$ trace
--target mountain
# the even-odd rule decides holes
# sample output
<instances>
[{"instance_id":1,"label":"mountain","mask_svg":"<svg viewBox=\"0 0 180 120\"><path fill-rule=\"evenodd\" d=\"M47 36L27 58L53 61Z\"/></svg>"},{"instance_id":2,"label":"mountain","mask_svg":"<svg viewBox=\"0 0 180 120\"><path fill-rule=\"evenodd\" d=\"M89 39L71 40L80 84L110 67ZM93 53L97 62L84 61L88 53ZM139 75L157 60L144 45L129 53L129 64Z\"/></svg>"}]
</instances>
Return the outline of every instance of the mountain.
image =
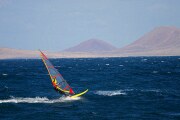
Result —
<instances>
[{"instance_id":1,"label":"mountain","mask_svg":"<svg viewBox=\"0 0 180 120\"><path fill-rule=\"evenodd\" d=\"M81 43L78 45L60 52L51 52L45 51L45 54L50 58L74 58L105 57L114 57L135 56L180 56L180 29L175 27L159 27L154 29L137 40L130 44L122 48L117 49L117 48L108 43L104 42L105 41L95 39L91 39ZM27 50L23 50L7 48L0 48L0 59L29 58L40 58L39 56L39 52L37 51Z\"/></svg>"},{"instance_id":2,"label":"mountain","mask_svg":"<svg viewBox=\"0 0 180 120\"><path fill-rule=\"evenodd\" d=\"M39 54L38 55L37 51L25 50L16 49L8 48L0 48L0 59L4 59L19 58L37 58Z\"/></svg>"},{"instance_id":3,"label":"mountain","mask_svg":"<svg viewBox=\"0 0 180 120\"><path fill-rule=\"evenodd\" d=\"M109 51L116 50L117 48L110 44L104 41L95 39L92 39L85 41L75 46L64 50L66 52L100 52Z\"/></svg>"},{"instance_id":4,"label":"mountain","mask_svg":"<svg viewBox=\"0 0 180 120\"><path fill-rule=\"evenodd\" d=\"M0 59L38 59L41 57L39 56L40 54L38 50L24 50L20 49L6 48L0 48ZM43 50L43 54L44 53L50 58L59 58L74 57L78 57L78 56L76 53L75 55L70 53L67 54L63 53L52 52L46 51ZM82 57L84 57L83 54Z\"/></svg>"},{"instance_id":5,"label":"mountain","mask_svg":"<svg viewBox=\"0 0 180 120\"><path fill-rule=\"evenodd\" d=\"M141 37L141 38L126 46L117 50L116 53L130 55L130 56L143 55L145 56L150 55L170 55L180 55L180 29L179 29L175 27L163 27L165 26L156 28L150 32Z\"/></svg>"},{"instance_id":6,"label":"mountain","mask_svg":"<svg viewBox=\"0 0 180 120\"><path fill-rule=\"evenodd\" d=\"M14 49L10 48L0 48L0 59L40 59L39 52L40 51L27 50ZM87 58L92 57L90 58L95 57L104 57L104 55L102 54L93 53L89 53L85 52L86 53L81 52L83 53L75 52L54 52L44 51L43 49L43 51L48 57L49 58Z\"/></svg>"}]
</instances>

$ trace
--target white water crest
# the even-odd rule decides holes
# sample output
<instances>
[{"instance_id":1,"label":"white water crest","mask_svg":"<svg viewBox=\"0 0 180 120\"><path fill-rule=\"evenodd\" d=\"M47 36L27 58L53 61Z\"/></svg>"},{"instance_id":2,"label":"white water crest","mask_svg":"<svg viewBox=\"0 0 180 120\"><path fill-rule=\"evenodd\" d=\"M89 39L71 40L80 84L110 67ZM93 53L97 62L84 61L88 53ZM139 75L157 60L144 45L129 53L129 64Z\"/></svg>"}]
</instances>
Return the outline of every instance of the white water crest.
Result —
<instances>
[{"instance_id":1,"label":"white water crest","mask_svg":"<svg viewBox=\"0 0 180 120\"><path fill-rule=\"evenodd\" d=\"M154 74L158 73L158 71L154 71L151 73L155 73Z\"/></svg>"},{"instance_id":2,"label":"white water crest","mask_svg":"<svg viewBox=\"0 0 180 120\"><path fill-rule=\"evenodd\" d=\"M126 93L121 90L116 90L112 91L96 91L95 94L100 95L107 96L111 96L122 95L126 95Z\"/></svg>"},{"instance_id":3,"label":"white water crest","mask_svg":"<svg viewBox=\"0 0 180 120\"><path fill-rule=\"evenodd\" d=\"M141 62L147 62L148 59L142 59Z\"/></svg>"},{"instance_id":4,"label":"white water crest","mask_svg":"<svg viewBox=\"0 0 180 120\"><path fill-rule=\"evenodd\" d=\"M9 74L4 73L1 75L6 76Z\"/></svg>"},{"instance_id":5,"label":"white water crest","mask_svg":"<svg viewBox=\"0 0 180 120\"><path fill-rule=\"evenodd\" d=\"M59 68L62 66L55 66L53 67Z\"/></svg>"},{"instance_id":6,"label":"white water crest","mask_svg":"<svg viewBox=\"0 0 180 120\"><path fill-rule=\"evenodd\" d=\"M9 99L0 100L0 104L3 103L53 103L66 102L71 101L78 100L82 99L79 97L75 98L65 97L61 97L58 99L49 99L45 97L40 97L30 98L16 97L12 97Z\"/></svg>"}]
</instances>

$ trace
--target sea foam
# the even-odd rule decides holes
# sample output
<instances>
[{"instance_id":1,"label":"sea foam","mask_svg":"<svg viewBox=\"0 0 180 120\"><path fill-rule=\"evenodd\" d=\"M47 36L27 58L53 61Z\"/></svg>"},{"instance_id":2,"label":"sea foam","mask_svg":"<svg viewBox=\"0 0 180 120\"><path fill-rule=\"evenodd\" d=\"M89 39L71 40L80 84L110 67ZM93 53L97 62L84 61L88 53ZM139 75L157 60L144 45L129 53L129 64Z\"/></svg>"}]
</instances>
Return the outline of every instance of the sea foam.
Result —
<instances>
[{"instance_id":1,"label":"sea foam","mask_svg":"<svg viewBox=\"0 0 180 120\"><path fill-rule=\"evenodd\" d=\"M6 76L9 74L4 73L1 75Z\"/></svg>"},{"instance_id":2,"label":"sea foam","mask_svg":"<svg viewBox=\"0 0 180 120\"><path fill-rule=\"evenodd\" d=\"M126 93L124 92L121 91L123 90L116 90L112 91L96 91L95 94L100 95L107 96L111 96L122 95L126 95Z\"/></svg>"},{"instance_id":3,"label":"sea foam","mask_svg":"<svg viewBox=\"0 0 180 120\"><path fill-rule=\"evenodd\" d=\"M58 99L49 99L46 97L40 97L30 98L26 97L28 98L18 97L12 97L9 99L0 100L0 103L53 103L66 102L71 101L78 100L82 99L79 97L75 98L65 97L61 97Z\"/></svg>"}]
</instances>

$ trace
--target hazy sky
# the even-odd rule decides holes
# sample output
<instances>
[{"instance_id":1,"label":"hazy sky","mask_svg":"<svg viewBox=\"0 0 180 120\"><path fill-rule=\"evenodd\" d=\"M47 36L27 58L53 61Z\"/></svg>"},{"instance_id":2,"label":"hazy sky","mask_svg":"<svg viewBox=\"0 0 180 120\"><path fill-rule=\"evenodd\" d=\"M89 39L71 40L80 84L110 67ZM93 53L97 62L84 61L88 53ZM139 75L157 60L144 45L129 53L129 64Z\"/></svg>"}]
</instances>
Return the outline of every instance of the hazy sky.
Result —
<instances>
[{"instance_id":1,"label":"hazy sky","mask_svg":"<svg viewBox=\"0 0 180 120\"><path fill-rule=\"evenodd\" d=\"M173 26L180 27L180 0L0 0L0 47L6 47L22 49L29 49L34 50L38 49L55 51L59 51L68 48L88 39L95 38L107 41L107 42L111 43L117 47L121 47L130 43L137 39L154 28L160 26Z\"/></svg>"}]
</instances>

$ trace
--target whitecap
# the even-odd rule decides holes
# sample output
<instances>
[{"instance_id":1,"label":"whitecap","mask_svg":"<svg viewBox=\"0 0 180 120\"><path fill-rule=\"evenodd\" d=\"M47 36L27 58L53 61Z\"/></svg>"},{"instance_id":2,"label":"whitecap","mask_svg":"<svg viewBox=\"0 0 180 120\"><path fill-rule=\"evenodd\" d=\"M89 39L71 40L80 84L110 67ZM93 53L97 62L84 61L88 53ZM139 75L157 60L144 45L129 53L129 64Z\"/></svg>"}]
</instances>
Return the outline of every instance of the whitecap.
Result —
<instances>
[{"instance_id":1,"label":"whitecap","mask_svg":"<svg viewBox=\"0 0 180 120\"><path fill-rule=\"evenodd\" d=\"M55 66L53 67L59 68L62 66Z\"/></svg>"},{"instance_id":2,"label":"whitecap","mask_svg":"<svg viewBox=\"0 0 180 120\"><path fill-rule=\"evenodd\" d=\"M145 62L147 61L147 59L143 59L140 61Z\"/></svg>"},{"instance_id":3,"label":"whitecap","mask_svg":"<svg viewBox=\"0 0 180 120\"><path fill-rule=\"evenodd\" d=\"M171 113L166 113L167 115L176 116L180 116L180 113L176 112L169 112Z\"/></svg>"},{"instance_id":4,"label":"whitecap","mask_svg":"<svg viewBox=\"0 0 180 120\"><path fill-rule=\"evenodd\" d=\"M0 100L0 103L55 103L64 102L78 100L82 98L79 97L75 98L67 97L61 97L58 99L49 99L45 97L40 97L30 98L16 97L12 97L9 99Z\"/></svg>"},{"instance_id":5,"label":"whitecap","mask_svg":"<svg viewBox=\"0 0 180 120\"><path fill-rule=\"evenodd\" d=\"M158 71L154 71L151 73L158 73Z\"/></svg>"},{"instance_id":6,"label":"whitecap","mask_svg":"<svg viewBox=\"0 0 180 120\"><path fill-rule=\"evenodd\" d=\"M95 94L100 95L107 96L111 96L122 95L126 95L126 93L121 91L122 90L115 90L113 91L96 91Z\"/></svg>"},{"instance_id":7,"label":"whitecap","mask_svg":"<svg viewBox=\"0 0 180 120\"><path fill-rule=\"evenodd\" d=\"M118 65L122 67L123 66L125 65Z\"/></svg>"},{"instance_id":8,"label":"whitecap","mask_svg":"<svg viewBox=\"0 0 180 120\"><path fill-rule=\"evenodd\" d=\"M4 73L1 75L6 76L9 74Z\"/></svg>"},{"instance_id":9,"label":"whitecap","mask_svg":"<svg viewBox=\"0 0 180 120\"><path fill-rule=\"evenodd\" d=\"M122 91L129 91L127 92L131 91L134 91L136 89L126 89Z\"/></svg>"},{"instance_id":10,"label":"whitecap","mask_svg":"<svg viewBox=\"0 0 180 120\"><path fill-rule=\"evenodd\" d=\"M109 64L104 64L107 66L109 66Z\"/></svg>"},{"instance_id":11,"label":"whitecap","mask_svg":"<svg viewBox=\"0 0 180 120\"><path fill-rule=\"evenodd\" d=\"M146 89L148 90L139 90L142 92L155 92L157 93L162 92L158 89L148 89L150 90Z\"/></svg>"}]
</instances>

